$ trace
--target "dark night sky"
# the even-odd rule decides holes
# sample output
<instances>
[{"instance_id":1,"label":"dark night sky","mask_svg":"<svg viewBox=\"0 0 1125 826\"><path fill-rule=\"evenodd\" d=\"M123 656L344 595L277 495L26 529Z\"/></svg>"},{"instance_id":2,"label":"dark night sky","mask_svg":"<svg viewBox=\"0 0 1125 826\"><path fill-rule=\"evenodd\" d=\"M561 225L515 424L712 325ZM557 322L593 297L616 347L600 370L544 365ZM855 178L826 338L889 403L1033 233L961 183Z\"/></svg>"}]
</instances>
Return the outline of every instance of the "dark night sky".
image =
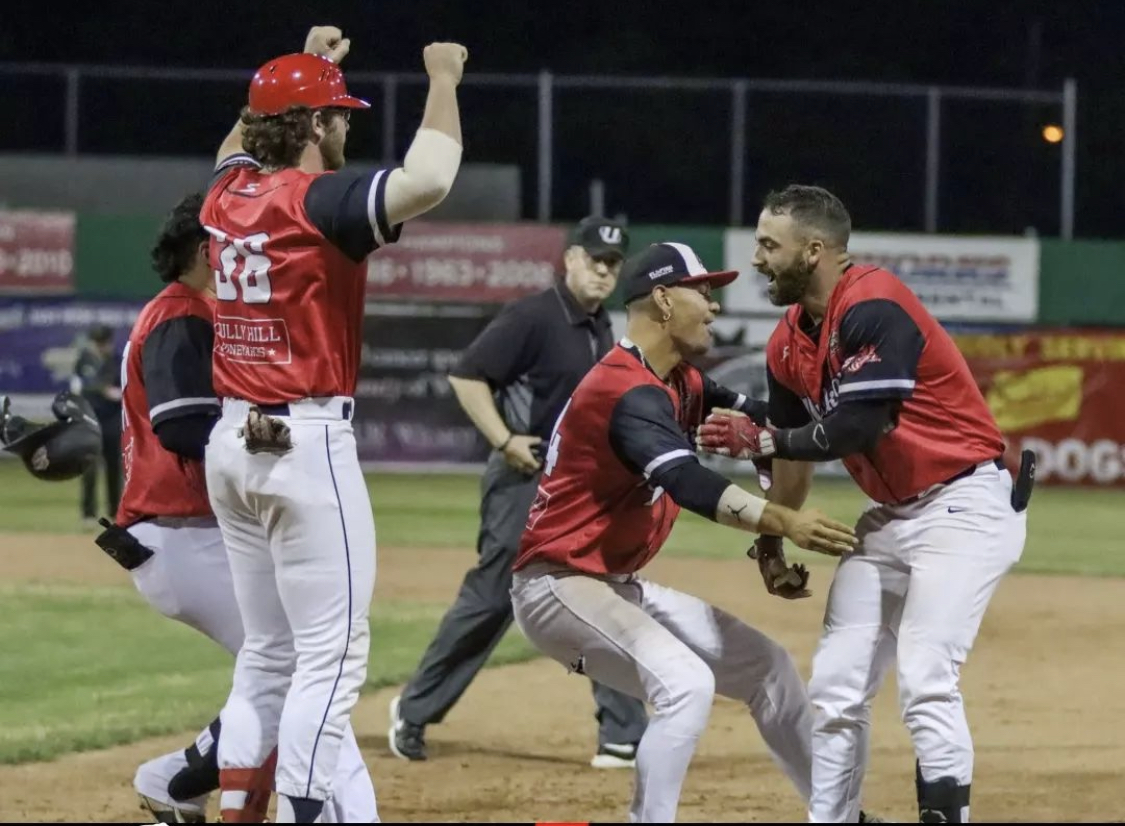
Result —
<instances>
[{"instance_id":1,"label":"dark night sky","mask_svg":"<svg viewBox=\"0 0 1125 826\"><path fill-rule=\"evenodd\" d=\"M623 3L593 2L487 4L468 2L342 0L301 3L107 3L81 20L59 16L48 28L34 3L7 4L0 27L0 61L225 67L249 72L273 54L299 49L309 24L332 22L354 41L346 70L420 70L420 49L433 39L456 39L470 48L469 72L534 72L827 79L1059 89L1068 75L1079 81L1077 235L1122 238L1121 193L1125 188L1125 2L941 2L933 0L894 3ZM605 178L609 208L639 221L722 223L727 216L730 102L727 94L570 92L556 94L555 218L570 218L583 212L588 179ZM753 94L749 98L746 167L747 216L766 189L797 179L833 186L852 207L856 224L864 228L919 229L922 223L924 101ZM1057 107L949 102L943 110L941 231L1020 232L1030 224L1044 235L1058 234L1059 148L1041 141L1040 128L1061 118ZM85 81L81 150L206 154L235 114L245 88L226 84L124 83ZM466 88L462 100L468 160L523 163L526 215L534 215L535 109L532 93ZM0 130L0 150L56 149L62 144L60 108L41 104L61 99L61 81L44 78L3 83L8 128ZM354 127L348 150L354 158L379 155L378 88L357 88L377 105L369 123ZM421 90L400 94L399 151L421 115Z\"/></svg>"}]
</instances>

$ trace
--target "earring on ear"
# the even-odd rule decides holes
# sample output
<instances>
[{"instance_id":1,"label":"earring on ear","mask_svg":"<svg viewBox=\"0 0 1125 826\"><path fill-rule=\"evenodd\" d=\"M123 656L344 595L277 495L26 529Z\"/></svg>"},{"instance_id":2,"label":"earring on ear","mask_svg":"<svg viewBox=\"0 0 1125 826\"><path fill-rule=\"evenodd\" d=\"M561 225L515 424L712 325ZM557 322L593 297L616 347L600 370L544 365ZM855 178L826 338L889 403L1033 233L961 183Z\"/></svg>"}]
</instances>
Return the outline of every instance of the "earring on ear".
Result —
<instances>
[{"instance_id":1,"label":"earring on ear","mask_svg":"<svg viewBox=\"0 0 1125 826\"><path fill-rule=\"evenodd\" d=\"M667 323L671 318L671 313L665 310L662 315L662 322Z\"/></svg>"}]
</instances>

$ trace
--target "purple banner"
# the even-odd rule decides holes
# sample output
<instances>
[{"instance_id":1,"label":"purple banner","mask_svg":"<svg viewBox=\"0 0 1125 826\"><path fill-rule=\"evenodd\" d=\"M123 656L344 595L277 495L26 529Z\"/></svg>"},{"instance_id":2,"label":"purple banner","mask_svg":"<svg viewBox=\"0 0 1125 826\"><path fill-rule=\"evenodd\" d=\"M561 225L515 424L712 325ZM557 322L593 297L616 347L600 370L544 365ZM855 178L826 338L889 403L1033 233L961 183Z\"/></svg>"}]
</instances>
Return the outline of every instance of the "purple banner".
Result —
<instances>
[{"instance_id":1,"label":"purple banner","mask_svg":"<svg viewBox=\"0 0 1125 826\"><path fill-rule=\"evenodd\" d=\"M0 299L0 394L7 393L29 394L56 393L66 388L89 329L93 324L105 324L114 330L116 351L120 353L126 344L130 330L143 304L136 302L93 302L65 298L49 299Z\"/></svg>"}]
</instances>

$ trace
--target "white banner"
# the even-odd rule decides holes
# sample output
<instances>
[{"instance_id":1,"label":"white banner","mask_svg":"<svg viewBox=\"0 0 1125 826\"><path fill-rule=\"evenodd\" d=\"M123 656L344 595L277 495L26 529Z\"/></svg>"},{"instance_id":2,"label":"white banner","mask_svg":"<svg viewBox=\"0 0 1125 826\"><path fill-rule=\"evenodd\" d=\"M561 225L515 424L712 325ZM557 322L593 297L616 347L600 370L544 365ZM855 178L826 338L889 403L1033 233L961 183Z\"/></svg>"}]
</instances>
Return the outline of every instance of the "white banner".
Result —
<instances>
[{"instance_id":1,"label":"white banner","mask_svg":"<svg viewBox=\"0 0 1125 826\"><path fill-rule=\"evenodd\" d=\"M855 264L879 266L897 275L915 292L934 316L943 321L986 321L1009 322L1035 321L1038 311L1039 245L1035 238L949 236L867 233L852 233L849 249ZM756 244L753 229L727 230L725 237L725 268L740 270L741 276L723 291L724 310L780 315L783 310L770 304L766 291L767 281L752 265Z\"/></svg>"}]
</instances>

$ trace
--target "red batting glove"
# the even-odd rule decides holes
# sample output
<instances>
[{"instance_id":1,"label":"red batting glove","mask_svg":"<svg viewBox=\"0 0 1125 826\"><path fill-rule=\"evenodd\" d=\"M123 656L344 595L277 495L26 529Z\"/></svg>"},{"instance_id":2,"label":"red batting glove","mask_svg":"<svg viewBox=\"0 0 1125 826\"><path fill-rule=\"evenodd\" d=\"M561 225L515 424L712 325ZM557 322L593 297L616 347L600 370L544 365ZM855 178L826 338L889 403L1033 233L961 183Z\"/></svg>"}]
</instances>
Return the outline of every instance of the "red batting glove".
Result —
<instances>
[{"instance_id":1,"label":"red batting glove","mask_svg":"<svg viewBox=\"0 0 1125 826\"><path fill-rule=\"evenodd\" d=\"M696 442L698 447L707 452L739 459L755 459L773 456L776 452L776 442L775 433L772 428L755 424L749 417L717 413L711 413L697 431Z\"/></svg>"}]
</instances>

